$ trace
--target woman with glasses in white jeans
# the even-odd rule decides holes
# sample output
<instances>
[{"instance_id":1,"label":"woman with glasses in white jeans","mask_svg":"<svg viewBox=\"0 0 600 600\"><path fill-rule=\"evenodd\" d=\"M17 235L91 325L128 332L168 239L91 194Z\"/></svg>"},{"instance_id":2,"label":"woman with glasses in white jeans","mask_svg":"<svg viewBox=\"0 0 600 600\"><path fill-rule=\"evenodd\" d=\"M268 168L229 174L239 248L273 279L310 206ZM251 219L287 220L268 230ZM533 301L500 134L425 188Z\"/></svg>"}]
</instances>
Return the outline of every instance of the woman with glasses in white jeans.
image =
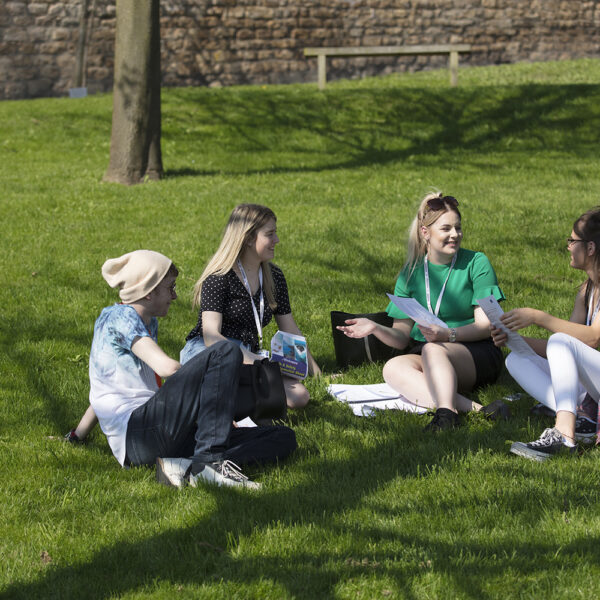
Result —
<instances>
[{"instance_id":1,"label":"woman with glasses in white jeans","mask_svg":"<svg viewBox=\"0 0 600 600\"><path fill-rule=\"evenodd\" d=\"M506 361L507 368L515 380L535 399L556 412L556 423L554 428L546 429L538 440L528 443L518 442L512 445L511 452L535 460L544 460L560 452L573 452L577 441L592 441L596 433L596 423L589 418L577 418L578 408L586 393L597 403L600 396L600 355L596 349L600 344L600 206L583 213L575 222L571 234L567 240L567 248L570 254L570 266L587 273L587 279L580 287L570 319L564 320L534 308L516 308L504 314L501 320L508 329L516 331L534 324L555 333L548 340L525 338L537 354L548 359L545 363L532 361L516 354L510 354ZM491 329L495 345L502 346L506 341L507 335L499 329Z\"/></svg>"}]
</instances>

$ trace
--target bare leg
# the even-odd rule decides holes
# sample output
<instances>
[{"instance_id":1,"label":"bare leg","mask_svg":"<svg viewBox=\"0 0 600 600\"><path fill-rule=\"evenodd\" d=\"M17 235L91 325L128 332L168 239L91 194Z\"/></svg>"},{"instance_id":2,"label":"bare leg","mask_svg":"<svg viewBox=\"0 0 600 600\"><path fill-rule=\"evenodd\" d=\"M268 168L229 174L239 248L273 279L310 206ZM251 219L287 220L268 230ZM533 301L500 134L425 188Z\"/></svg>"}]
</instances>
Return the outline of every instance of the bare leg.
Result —
<instances>
[{"instance_id":1,"label":"bare leg","mask_svg":"<svg viewBox=\"0 0 600 600\"><path fill-rule=\"evenodd\" d=\"M393 358L384 365L383 375L386 382L410 401L427 408L448 408L454 411L468 412L481 409L481 405L468 399L456 390L460 389L466 391L471 390L475 382L475 367L469 351L461 344L441 344L429 343L424 346L422 355L404 355Z\"/></svg>"},{"instance_id":2,"label":"bare leg","mask_svg":"<svg viewBox=\"0 0 600 600\"><path fill-rule=\"evenodd\" d=\"M283 380L288 408L296 409L298 408L302 408L308 404L310 397L307 389L299 380L284 376Z\"/></svg>"},{"instance_id":3,"label":"bare leg","mask_svg":"<svg viewBox=\"0 0 600 600\"><path fill-rule=\"evenodd\" d=\"M459 398L458 390L471 390L475 384L476 378L476 371L474 362L470 352L466 347L460 344L446 343L428 343L423 348L422 352L423 370L431 396L435 401L438 408L445 408L455 411L460 410L464 411L479 410L481 406L467 399L467 406L462 407Z\"/></svg>"},{"instance_id":4,"label":"bare leg","mask_svg":"<svg viewBox=\"0 0 600 600\"><path fill-rule=\"evenodd\" d=\"M75 433L79 439L79 440L83 441L89 434L98 422L96 415L93 409L90 404L87 409L76 428Z\"/></svg>"},{"instance_id":5,"label":"bare leg","mask_svg":"<svg viewBox=\"0 0 600 600\"><path fill-rule=\"evenodd\" d=\"M557 413L555 426L560 432L564 436L571 442L575 443L575 427L576 415L569 411L563 410L559 410Z\"/></svg>"}]
</instances>

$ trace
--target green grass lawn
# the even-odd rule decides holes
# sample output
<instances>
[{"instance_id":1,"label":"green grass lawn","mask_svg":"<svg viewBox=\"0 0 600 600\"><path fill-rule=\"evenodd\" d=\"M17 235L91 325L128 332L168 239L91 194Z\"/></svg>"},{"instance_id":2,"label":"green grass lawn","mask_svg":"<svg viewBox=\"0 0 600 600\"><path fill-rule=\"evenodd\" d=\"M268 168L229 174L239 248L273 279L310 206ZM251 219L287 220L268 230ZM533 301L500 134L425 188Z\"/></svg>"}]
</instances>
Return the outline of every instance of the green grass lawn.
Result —
<instances>
[{"instance_id":1,"label":"green grass lawn","mask_svg":"<svg viewBox=\"0 0 600 600\"><path fill-rule=\"evenodd\" d=\"M2 215L0 289L0 598L588 598L596 596L600 569L600 468L596 449L538 466L508 454L509 440L530 440L549 423L528 416L532 401L524 396L510 422L493 424L471 414L460 431L433 436L421 432L427 418L393 412L361 420L325 393L329 376L336 371L328 311L382 311L404 258L405 233L421 197L433 187L459 198L467 247L487 252L507 298L506 307L535 306L567 319L582 275L569 269L565 243L575 217L600 201L600 60L570 62L461 69L459 88L448 88L446 70L330 84L324 93L312 85L163 90L164 181L128 188L100 182L108 163L112 104L110 96L0 102L0 203ZM153 469L120 470L99 429L84 447L70 447L57 439L75 424L88 403L87 361L95 317L116 298L99 274L103 260L137 248L151 248L172 257L180 269L179 299L161 325L161 345L175 357L197 317L191 306L192 287L218 243L229 212L239 202L265 203L277 213L280 239L275 258L287 276L294 314L326 376L309 384L313 400L306 410L291 415L300 449L285 466L249 472L264 485L260 494L210 488L175 490L155 484ZM337 382L380 382L381 364L348 370ZM483 404L518 389L505 372L497 384L477 393Z\"/></svg>"}]
</instances>

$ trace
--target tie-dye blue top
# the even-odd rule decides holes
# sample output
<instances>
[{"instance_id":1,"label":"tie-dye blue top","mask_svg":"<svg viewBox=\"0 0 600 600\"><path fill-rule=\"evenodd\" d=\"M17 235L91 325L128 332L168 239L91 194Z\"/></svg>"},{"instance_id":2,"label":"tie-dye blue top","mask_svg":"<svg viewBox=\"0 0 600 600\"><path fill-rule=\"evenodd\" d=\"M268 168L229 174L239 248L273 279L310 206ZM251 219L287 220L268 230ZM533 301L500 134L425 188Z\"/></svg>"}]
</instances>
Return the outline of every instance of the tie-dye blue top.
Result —
<instances>
[{"instance_id":1,"label":"tie-dye blue top","mask_svg":"<svg viewBox=\"0 0 600 600\"><path fill-rule=\"evenodd\" d=\"M152 318L148 330L141 318L132 306L124 304L116 304L103 309L95 324L89 363L90 393L90 402L99 420L100 425L117 460L123 465L125 457L125 439L128 421L133 410L147 402L159 389L153 370L130 350L135 338L148 336L157 341L158 322L156 318Z\"/></svg>"}]
</instances>

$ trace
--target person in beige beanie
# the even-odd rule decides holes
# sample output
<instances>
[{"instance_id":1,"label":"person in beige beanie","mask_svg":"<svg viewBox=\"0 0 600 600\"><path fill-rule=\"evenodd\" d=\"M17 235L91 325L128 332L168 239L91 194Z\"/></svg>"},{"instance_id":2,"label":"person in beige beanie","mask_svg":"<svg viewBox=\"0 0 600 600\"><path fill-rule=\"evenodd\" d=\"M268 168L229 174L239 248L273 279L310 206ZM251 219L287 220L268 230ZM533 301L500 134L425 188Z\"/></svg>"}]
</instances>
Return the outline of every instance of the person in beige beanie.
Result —
<instances>
[{"instance_id":1,"label":"person in beige beanie","mask_svg":"<svg viewBox=\"0 0 600 600\"><path fill-rule=\"evenodd\" d=\"M165 276L173 264L174 268L172 272L176 277L178 273L171 260L165 256L157 252L149 250L137 250L113 259L106 260L101 269L103 276L111 288L119 288L119 295L123 303L132 303L151 293ZM98 422L96 415L91 405L90 405L76 427L65 435L65 440L74 443L79 443L86 438Z\"/></svg>"},{"instance_id":2,"label":"person in beige beanie","mask_svg":"<svg viewBox=\"0 0 600 600\"><path fill-rule=\"evenodd\" d=\"M121 302L103 309L95 324L89 364L90 390L90 408L93 421L97 418L115 457L123 467L157 464L157 478L159 482L176 487L206 481L217 484L255 488L260 486L247 478L236 464L262 463L283 459L296 448L294 431L282 426L254 428L233 427L234 418L242 419L237 393L242 354L237 346L226 340L184 366L167 355L157 343L158 317L166 316L173 300L177 298L175 284L178 271L172 261L160 253L148 250L137 250L105 262L101 273L110 286L119 290Z\"/></svg>"},{"instance_id":3,"label":"person in beige beanie","mask_svg":"<svg viewBox=\"0 0 600 600\"><path fill-rule=\"evenodd\" d=\"M111 288L119 288L119 296L124 303L132 303L150 294L164 278L173 263L165 256L157 252L149 250L137 250L106 261L102 267L102 275Z\"/></svg>"}]
</instances>

